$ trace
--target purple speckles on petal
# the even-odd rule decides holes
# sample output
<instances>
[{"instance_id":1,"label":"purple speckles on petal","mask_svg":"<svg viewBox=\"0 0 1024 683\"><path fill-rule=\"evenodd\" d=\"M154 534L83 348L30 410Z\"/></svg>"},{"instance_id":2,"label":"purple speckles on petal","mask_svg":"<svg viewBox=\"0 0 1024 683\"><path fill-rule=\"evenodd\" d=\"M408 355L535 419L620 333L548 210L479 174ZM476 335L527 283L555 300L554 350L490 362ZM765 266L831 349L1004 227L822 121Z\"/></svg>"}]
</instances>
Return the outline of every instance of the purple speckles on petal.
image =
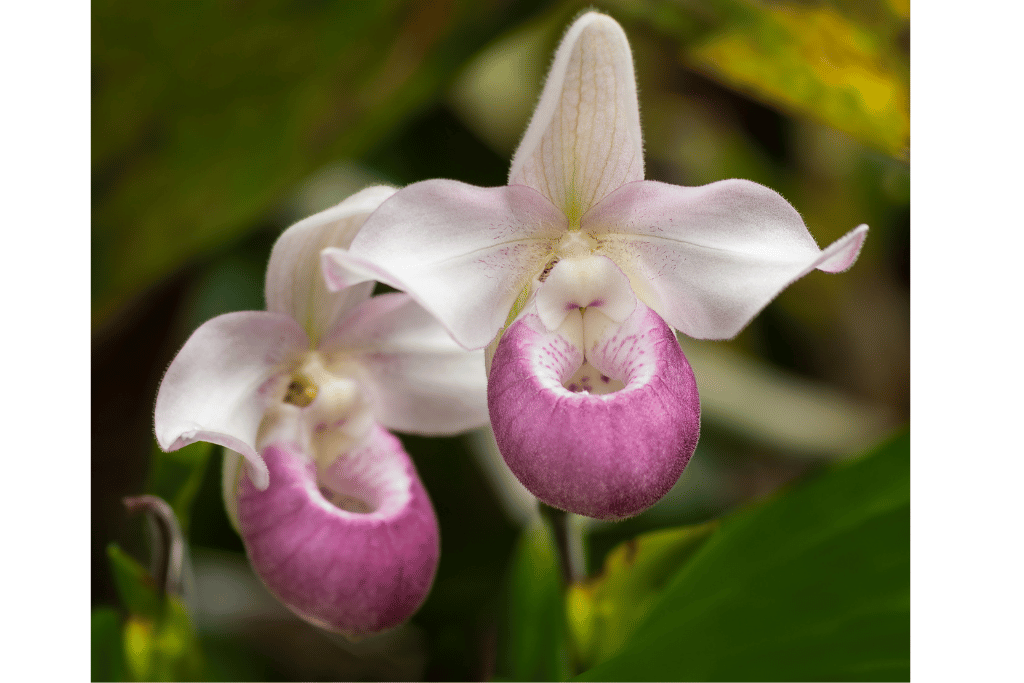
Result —
<instances>
[{"instance_id":1,"label":"purple speckles on petal","mask_svg":"<svg viewBox=\"0 0 1024 683\"><path fill-rule=\"evenodd\" d=\"M270 472L270 487L260 492L243 476L238 489L238 524L252 565L267 587L295 613L316 625L350 635L369 635L398 625L410 617L426 597L433 580L439 556L439 538L436 518L428 497L399 441L380 427L373 428L368 445L343 455L318 478L313 461L289 444L273 444L262 452Z\"/></svg>"},{"instance_id":2,"label":"purple speckles on petal","mask_svg":"<svg viewBox=\"0 0 1024 683\"><path fill-rule=\"evenodd\" d=\"M542 367L536 360L551 346L562 346L564 341L557 333L547 332L537 315L526 315L508 329L497 348L488 385L489 409L498 445L511 470L534 495L552 506L596 518L615 519L636 515L657 501L675 484L696 447L699 431L699 400L693 373L671 329L650 309L640 303L626 321L605 331L585 357L601 373L602 384L619 389L605 394L582 391L582 382L574 376L585 361L579 356L555 369Z\"/></svg>"}]
</instances>

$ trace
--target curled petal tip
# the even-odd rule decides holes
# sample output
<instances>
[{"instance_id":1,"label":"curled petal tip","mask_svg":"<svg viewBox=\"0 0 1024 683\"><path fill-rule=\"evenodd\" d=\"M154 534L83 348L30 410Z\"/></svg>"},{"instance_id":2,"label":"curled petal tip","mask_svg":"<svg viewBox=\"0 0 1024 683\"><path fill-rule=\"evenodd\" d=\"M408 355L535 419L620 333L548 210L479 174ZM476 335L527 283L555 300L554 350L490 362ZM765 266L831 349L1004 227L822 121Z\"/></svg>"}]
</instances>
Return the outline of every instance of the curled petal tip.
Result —
<instances>
[{"instance_id":1,"label":"curled petal tip","mask_svg":"<svg viewBox=\"0 0 1024 683\"><path fill-rule=\"evenodd\" d=\"M695 450L699 432L699 400L693 373L671 329L650 309L640 303L624 324L605 324L597 338L587 343L586 364L580 348L556 332L547 332L536 314L528 314L511 326L497 347L488 388L489 407L498 447L510 468L531 493L553 507L596 518L619 519L638 514L661 498L675 484ZM603 393L598 383L613 385L616 381L621 388ZM595 376L582 376L579 371L593 367Z\"/></svg>"},{"instance_id":2,"label":"curled petal tip","mask_svg":"<svg viewBox=\"0 0 1024 683\"><path fill-rule=\"evenodd\" d=\"M408 456L396 438L376 426L367 445L343 455L319 475L312 460L288 444L273 444L263 451L271 476L271 485L262 492L244 478L239 482L237 504L239 528L252 565L266 586L296 614L317 626L359 638L396 626L408 619L425 599L433 580L439 556L439 534L433 508Z\"/></svg>"},{"instance_id":3,"label":"curled petal tip","mask_svg":"<svg viewBox=\"0 0 1024 683\"><path fill-rule=\"evenodd\" d=\"M826 248L822 253L823 261L815 267L819 270L832 273L842 272L849 269L857 259L866 237L868 229L867 224L862 224Z\"/></svg>"},{"instance_id":4,"label":"curled petal tip","mask_svg":"<svg viewBox=\"0 0 1024 683\"><path fill-rule=\"evenodd\" d=\"M154 431L158 443L164 451L173 451L198 441L205 441L226 447L244 455L254 482L265 488L268 482L267 469L256 450L256 436L267 407L265 397L258 388L280 375L295 357L308 347L308 338L295 320L283 314L258 311L229 313L209 320L192 334L170 365L161 383L154 411Z\"/></svg>"},{"instance_id":5,"label":"curled petal tip","mask_svg":"<svg viewBox=\"0 0 1024 683\"><path fill-rule=\"evenodd\" d=\"M254 487L260 491L264 491L269 488L270 480L269 468L263 458L256 461L249 459L245 459L245 468L246 474Z\"/></svg>"}]
</instances>

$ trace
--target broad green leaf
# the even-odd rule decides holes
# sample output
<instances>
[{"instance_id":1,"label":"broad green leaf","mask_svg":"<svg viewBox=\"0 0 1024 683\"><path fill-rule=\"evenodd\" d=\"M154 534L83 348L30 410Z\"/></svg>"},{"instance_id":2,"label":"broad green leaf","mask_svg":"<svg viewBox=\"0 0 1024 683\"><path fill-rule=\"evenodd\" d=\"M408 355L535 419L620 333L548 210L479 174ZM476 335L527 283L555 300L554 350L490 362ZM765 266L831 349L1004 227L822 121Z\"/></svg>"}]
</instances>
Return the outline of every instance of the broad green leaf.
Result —
<instances>
[{"instance_id":1,"label":"broad green leaf","mask_svg":"<svg viewBox=\"0 0 1024 683\"><path fill-rule=\"evenodd\" d=\"M505 669L509 680L528 680L547 681L566 680L570 675L563 604L561 575L553 534L547 521L539 521L525 529L519 541L512 560L507 644Z\"/></svg>"},{"instance_id":2,"label":"broad green leaf","mask_svg":"<svg viewBox=\"0 0 1024 683\"><path fill-rule=\"evenodd\" d=\"M117 610L109 607L99 607L93 609L91 616L91 681L119 681L124 679L124 657L121 634L121 618Z\"/></svg>"},{"instance_id":3,"label":"broad green leaf","mask_svg":"<svg viewBox=\"0 0 1024 683\"><path fill-rule=\"evenodd\" d=\"M701 525L656 531L643 534L614 548L606 558L601 575L585 583L570 585L566 599L566 610L579 668L584 669L607 659L619 649L657 602L664 587L686 561L700 548L717 526L716 522Z\"/></svg>"},{"instance_id":4,"label":"broad green leaf","mask_svg":"<svg viewBox=\"0 0 1024 683\"><path fill-rule=\"evenodd\" d=\"M619 653L580 676L581 680L909 680L909 434L904 434L861 458L835 468L764 503L725 518L720 528L666 586L663 596Z\"/></svg>"},{"instance_id":5,"label":"broad green leaf","mask_svg":"<svg viewBox=\"0 0 1024 683\"><path fill-rule=\"evenodd\" d=\"M135 3L122 0L93 2L92 79L93 218L93 324L102 324L135 296L190 261L227 246L252 229L294 192L301 182L328 163L359 158L440 94L465 60L498 33L536 8L538 1L509 4L492 0L381 2L277 3Z\"/></svg>"},{"instance_id":6,"label":"broad green leaf","mask_svg":"<svg viewBox=\"0 0 1024 683\"><path fill-rule=\"evenodd\" d=\"M154 445L146 491L162 498L171 506L179 522L183 533L187 535L192 503L201 486L208 462L213 451L213 445L205 442L198 442L172 452L164 452Z\"/></svg>"},{"instance_id":7,"label":"broad green leaf","mask_svg":"<svg viewBox=\"0 0 1024 683\"><path fill-rule=\"evenodd\" d=\"M909 146L909 69L893 56L892 38L853 21L829 7L788 4L763 5L755 2L740 2L739 19L687 51L687 60L697 69L768 104L837 128L893 156L906 158Z\"/></svg>"}]
</instances>

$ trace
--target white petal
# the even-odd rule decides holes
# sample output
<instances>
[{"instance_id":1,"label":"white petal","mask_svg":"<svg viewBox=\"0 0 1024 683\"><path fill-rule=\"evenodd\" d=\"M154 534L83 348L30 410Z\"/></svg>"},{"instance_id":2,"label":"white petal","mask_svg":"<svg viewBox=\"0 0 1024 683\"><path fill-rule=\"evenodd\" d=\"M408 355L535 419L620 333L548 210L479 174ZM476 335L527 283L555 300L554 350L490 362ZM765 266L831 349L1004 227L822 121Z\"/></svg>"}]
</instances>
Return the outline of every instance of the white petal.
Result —
<instances>
[{"instance_id":1,"label":"white petal","mask_svg":"<svg viewBox=\"0 0 1024 683\"><path fill-rule=\"evenodd\" d=\"M264 488L267 484L267 468L256 450L257 431L268 405L266 390L281 374L289 371L290 365L308 346L307 337L297 323L286 315L261 311L229 313L209 320L194 332L169 366L158 392L155 410L155 432L159 447L170 452L197 441L206 441L230 448L246 458L255 484Z\"/></svg>"},{"instance_id":2,"label":"white petal","mask_svg":"<svg viewBox=\"0 0 1024 683\"><path fill-rule=\"evenodd\" d=\"M628 277L636 295L673 326L689 336L701 339L723 339L733 337L762 309L790 283L817 268L835 273L853 265L868 228L863 224L821 251L796 211L779 193L747 180L727 180L693 188L648 181L632 183L619 189L584 218L584 228L601 241L601 252L612 258Z\"/></svg>"},{"instance_id":3,"label":"white petal","mask_svg":"<svg viewBox=\"0 0 1024 683\"><path fill-rule=\"evenodd\" d=\"M583 214L608 194L625 183L643 179L643 150L634 71L629 44L621 27L607 15L591 12L582 16L568 30L557 52L540 100L511 166L509 183L526 185L541 192L568 217L570 227L575 227Z\"/></svg>"},{"instance_id":4,"label":"white petal","mask_svg":"<svg viewBox=\"0 0 1024 683\"><path fill-rule=\"evenodd\" d=\"M428 434L451 434L487 424L486 378L482 351L467 351L456 344L444 328L407 294L396 293L374 297L358 306L348 319L325 341L321 350L329 359L340 354L352 355L367 373L366 386L376 419L387 428L405 432Z\"/></svg>"},{"instance_id":5,"label":"white petal","mask_svg":"<svg viewBox=\"0 0 1024 683\"><path fill-rule=\"evenodd\" d=\"M581 308L599 309L613 321L622 322L632 313L636 303L636 298L625 275L608 257L597 255L565 258L557 263L537 292L536 301L538 314L547 329L552 330L560 326L568 313Z\"/></svg>"},{"instance_id":6,"label":"white petal","mask_svg":"<svg viewBox=\"0 0 1024 683\"><path fill-rule=\"evenodd\" d=\"M356 193L335 206L307 218L288 228L275 243L268 266L265 289L268 310L289 315L301 324L314 344L348 310L371 295L373 284L369 283L343 292L333 293L326 288L321 274L320 253L325 247L348 247L365 220L381 203L395 193L397 189L381 186L373 186Z\"/></svg>"},{"instance_id":7,"label":"white petal","mask_svg":"<svg viewBox=\"0 0 1024 683\"><path fill-rule=\"evenodd\" d=\"M564 232L564 219L542 195L526 187L479 188L452 180L430 180L408 186L386 202L367 221L351 245L350 254L379 268L378 280L405 291L439 319L457 341L467 348L483 348L504 324L516 297L542 268L551 254L551 242ZM346 281L350 263L337 263L342 270L339 283ZM339 253L327 251L328 260Z\"/></svg>"}]
</instances>

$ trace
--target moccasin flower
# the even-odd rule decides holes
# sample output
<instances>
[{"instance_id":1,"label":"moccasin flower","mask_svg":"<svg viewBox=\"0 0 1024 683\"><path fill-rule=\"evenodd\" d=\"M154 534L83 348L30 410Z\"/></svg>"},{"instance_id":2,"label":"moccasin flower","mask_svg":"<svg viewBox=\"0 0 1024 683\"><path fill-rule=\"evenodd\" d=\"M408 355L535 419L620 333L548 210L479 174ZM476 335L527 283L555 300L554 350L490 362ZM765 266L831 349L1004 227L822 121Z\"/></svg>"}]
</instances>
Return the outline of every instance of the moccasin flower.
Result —
<instances>
[{"instance_id":1,"label":"moccasin flower","mask_svg":"<svg viewBox=\"0 0 1024 683\"><path fill-rule=\"evenodd\" d=\"M336 288L352 284L356 270L408 292L441 320L456 340L468 349L490 345L488 396L490 416L500 450L511 469L535 496L556 507L597 518L619 518L637 514L660 498L677 480L696 447L699 429L699 400L692 373L671 328L698 339L731 339L786 286L814 269L835 273L849 268L857 257L868 226L860 226L821 251L796 211L779 193L747 180L726 180L695 188L644 180L643 146L630 45L621 27L608 16L593 12L582 15L568 30L557 51L539 103L512 163L507 187L481 188L450 180L430 180L410 185L381 205L346 251L325 251L327 282Z\"/></svg>"},{"instance_id":2,"label":"moccasin flower","mask_svg":"<svg viewBox=\"0 0 1024 683\"><path fill-rule=\"evenodd\" d=\"M439 555L438 527L433 508L408 455L388 429L427 434L450 434L487 423L483 352L469 352L456 345L444 329L405 293L371 296L374 284L367 281L334 293L327 290L321 274L320 251L327 246L347 246L365 219L394 189L374 186L289 228L276 243L269 262L266 284L267 311L233 312L209 320L193 333L170 365L160 387L155 407L155 432L160 447L170 451L200 440L226 446L224 499L255 570L270 590L299 616L322 627L356 636L377 632L405 621L424 600L432 583Z\"/></svg>"}]
</instances>

